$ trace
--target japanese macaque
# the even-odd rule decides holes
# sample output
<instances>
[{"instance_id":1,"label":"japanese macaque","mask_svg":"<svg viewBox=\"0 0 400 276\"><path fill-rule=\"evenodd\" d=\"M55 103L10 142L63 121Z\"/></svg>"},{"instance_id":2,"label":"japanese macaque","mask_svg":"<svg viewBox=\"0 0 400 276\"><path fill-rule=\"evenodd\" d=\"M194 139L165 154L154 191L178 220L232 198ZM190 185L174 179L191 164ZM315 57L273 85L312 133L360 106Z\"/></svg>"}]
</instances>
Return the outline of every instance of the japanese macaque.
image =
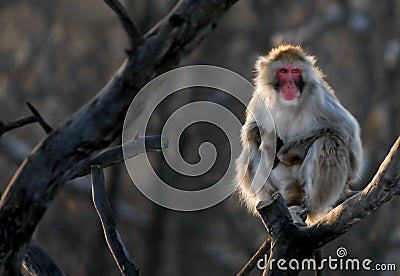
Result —
<instances>
[{"instance_id":1,"label":"japanese macaque","mask_svg":"<svg viewBox=\"0 0 400 276\"><path fill-rule=\"evenodd\" d=\"M329 211L346 192L350 183L358 179L360 175L362 152L358 122L339 102L331 88L323 78L323 74L315 65L315 58L305 53L300 46L282 45L272 50L267 56L261 56L256 63L257 76L255 80L256 88L246 112L246 121L242 128L241 137L243 149L236 166L240 194L250 211L256 213L256 206L259 201L270 200L275 192L280 192L289 206L300 206L307 212L307 224L313 224Z\"/></svg>"}]
</instances>

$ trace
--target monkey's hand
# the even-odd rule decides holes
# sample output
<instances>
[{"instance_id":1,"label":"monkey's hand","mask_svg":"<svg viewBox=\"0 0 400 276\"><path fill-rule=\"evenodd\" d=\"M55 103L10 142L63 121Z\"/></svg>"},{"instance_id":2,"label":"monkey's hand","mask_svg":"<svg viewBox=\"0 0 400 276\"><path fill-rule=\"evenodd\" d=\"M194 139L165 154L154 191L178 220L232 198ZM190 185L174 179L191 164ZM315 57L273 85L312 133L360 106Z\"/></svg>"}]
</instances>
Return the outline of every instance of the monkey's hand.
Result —
<instances>
[{"instance_id":1,"label":"monkey's hand","mask_svg":"<svg viewBox=\"0 0 400 276\"><path fill-rule=\"evenodd\" d=\"M294 223L299 226L304 226L308 225L305 223L305 221L307 217L307 210L300 206L295 205L288 207L288 208Z\"/></svg>"},{"instance_id":2,"label":"monkey's hand","mask_svg":"<svg viewBox=\"0 0 400 276\"><path fill-rule=\"evenodd\" d=\"M288 166L289 166L302 163L311 145L315 140L313 136L309 136L311 137L297 137L291 140L282 146L278 153L277 152L277 157L279 161Z\"/></svg>"},{"instance_id":3,"label":"monkey's hand","mask_svg":"<svg viewBox=\"0 0 400 276\"><path fill-rule=\"evenodd\" d=\"M277 157L281 163L282 163L287 166L291 166L296 164L300 164L303 160L305 156L305 152L304 154L303 150L295 150L294 148L286 147L284 148L283 148L278 152Z\"/></svg>"},{"instance_id":4,"label":"monkey's hand","mask_svg":"<svg viewBox=\"0 0 400 276\"><path fill-rule=\"evenodd\" d=\"M323 136L328 135L336 135L336 133L330 129L319 129L307 135L294 137L294 138L286 143L282 146L277 154L279 161L288 166L302 163L308 152L310 147L315 141Z\"/></svg>"}]
</instances>

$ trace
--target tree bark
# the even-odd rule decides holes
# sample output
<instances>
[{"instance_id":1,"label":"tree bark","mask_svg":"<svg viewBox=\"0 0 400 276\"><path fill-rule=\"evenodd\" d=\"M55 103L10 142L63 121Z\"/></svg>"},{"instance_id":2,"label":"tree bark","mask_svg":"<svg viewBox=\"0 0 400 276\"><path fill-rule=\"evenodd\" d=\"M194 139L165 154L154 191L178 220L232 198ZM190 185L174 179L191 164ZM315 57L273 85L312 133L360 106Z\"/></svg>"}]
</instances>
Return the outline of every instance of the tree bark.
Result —
<instances>
[{"instance_id":1,"label":"tree bark","mask_svg":"<svg viewBox=\"0 0 400 276\"><path fill-rule=\"evenodd\" d=\"M365 189L348 199L325 215L319 222L311 226L305 227L294 224L283 198L280 194L275 194L273 202L260 202L257 208L265 225L268 230L272 240L271 245L271 250L266 270L263 275L297 275L301 269L291 269L283 270L279 268L277 263L280 259L282 263L287 269L290 262L302 264L302 261L306 259L312 259L313 255L324 245L347 232L353 225L369 215L382 205L400 193L400 136L396 141L374 177Z\"/></svg>"},{"instance_id":2,"label":"tree bark","mask_svg":"<svg viewBox=\"0 0 400 276\"><path fill-rule=\"evenodd\" d=\"M61 126L50 133L33 151L24 161L6 189L1 199L0 206L0 273L11 274L18 274L25 245L30 239L37 225L51 202L65 183L74 173L76 163L88 157L93 153L108 146L116 137L120 135L126 111L134 97L143 86L154 77L174 67L199 44L202 39L216 26L217 21L223 13L229 9L237 0L182 0L175 6L171 12L143 37L142 41L135 48L117 72L100 92Z\"/></svg>"}]
</instances>

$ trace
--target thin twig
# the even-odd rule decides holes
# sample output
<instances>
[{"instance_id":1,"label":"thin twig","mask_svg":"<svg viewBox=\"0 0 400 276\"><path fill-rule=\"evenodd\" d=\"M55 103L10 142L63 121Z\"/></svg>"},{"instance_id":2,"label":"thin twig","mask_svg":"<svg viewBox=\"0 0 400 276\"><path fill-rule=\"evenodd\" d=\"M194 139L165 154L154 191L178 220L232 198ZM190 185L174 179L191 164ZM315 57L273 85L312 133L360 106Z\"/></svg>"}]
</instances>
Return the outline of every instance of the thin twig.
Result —
<instances>
[{"instance_id":1,"label":"thin twig","mask_svg":"<svg viewBox=\"0 0 400 276\"><path fill-rule=\"evenodd\" d=\"M266 254L267 254L271 247L271 239L268 235L268 237L257 251L252 257L245 265L240 271L237 275L238 276L247 276L255 267L258 261Z\"/></svg>"},{"instance_id":2,"label":"thin twig","mask_svg":"<svg viewBox=\"0 0 400 276\"><path fill-rule=\"evenodd\" d=\"M104 0L107 5L116 13L126 33L127 33L130 45L130 51L134 51L135 48L142 42L143 38L139 29L136 25L132 20L128 12L124 6L117 0Z\"/></svg>"},{"instance_id":3,"label":"thin twig","mask_svg":"<svg viewBox=\"0 0 400 276\"><path fill-rule=\"evenodd\" d=\"M6 132L10 131L10 130L24 126L30 124L37 122L37 118L34 116L28 116L18 119L12 120L5 122L0 120L0 137Z\"/></svg>"},{"instance_id":4,"label":"thin twig","mask_svg":"<svg viewBox=\"0 0 400 276\"><path fill-rule=\"evenodd\" d=\"M24 117L19 119L12 120L5 122L1 120L0 121L0 137L6 132L26 125L38 122L46 132L47 133L48 133L52 131L52 129L49 124L47 124L43 118L34 106L27 102L27 104L33 115Z\"/></svg>"},{"instance_id":5,"label":"thin twig","mask_svg":"<svg viewBox=\"0 0 400 276\"><path fill-rule=\"evenodd\" d=\"M27 105L29 109L30 109L34 116L37 120L37 121L40 125L45 131L47 134L51 132L52 131L52 127L48 124L40 114L38 111L31 103L27 102Z\"/></svg>"},{"instance_id":6,"label":"thin twig","mask_svg":"<svg viewBox=\"0 0 400 276\"><path fill-rule=\"evenodd\" d=\"M133 262L128 252L116 227L110 203L106 194L103 168L99 165L92 166L92 192L93 202L103 227L105 238L109 248L119 269L123 275L139 275L139 270Z\"/></svg>"}]
</instances>

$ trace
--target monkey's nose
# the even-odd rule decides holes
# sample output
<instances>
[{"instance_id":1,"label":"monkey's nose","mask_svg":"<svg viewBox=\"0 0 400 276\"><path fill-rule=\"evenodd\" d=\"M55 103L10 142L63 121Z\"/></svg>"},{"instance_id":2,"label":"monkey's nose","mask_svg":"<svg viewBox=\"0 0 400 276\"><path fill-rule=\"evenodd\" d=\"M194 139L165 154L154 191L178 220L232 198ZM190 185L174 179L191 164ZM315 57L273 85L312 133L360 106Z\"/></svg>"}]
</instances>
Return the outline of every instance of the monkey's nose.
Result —
<instances>
[{"instance_id":1,"label":"monkey's nose","mask_svg":"<svg viewBox=\"0 0 400 276\"><path fill-rule=\"evenodd\" d=\"M295 82L292 78L288 78L287 81L288 88L289 86L291 88L296 86Z\"/></svg>"}]
</instances>

